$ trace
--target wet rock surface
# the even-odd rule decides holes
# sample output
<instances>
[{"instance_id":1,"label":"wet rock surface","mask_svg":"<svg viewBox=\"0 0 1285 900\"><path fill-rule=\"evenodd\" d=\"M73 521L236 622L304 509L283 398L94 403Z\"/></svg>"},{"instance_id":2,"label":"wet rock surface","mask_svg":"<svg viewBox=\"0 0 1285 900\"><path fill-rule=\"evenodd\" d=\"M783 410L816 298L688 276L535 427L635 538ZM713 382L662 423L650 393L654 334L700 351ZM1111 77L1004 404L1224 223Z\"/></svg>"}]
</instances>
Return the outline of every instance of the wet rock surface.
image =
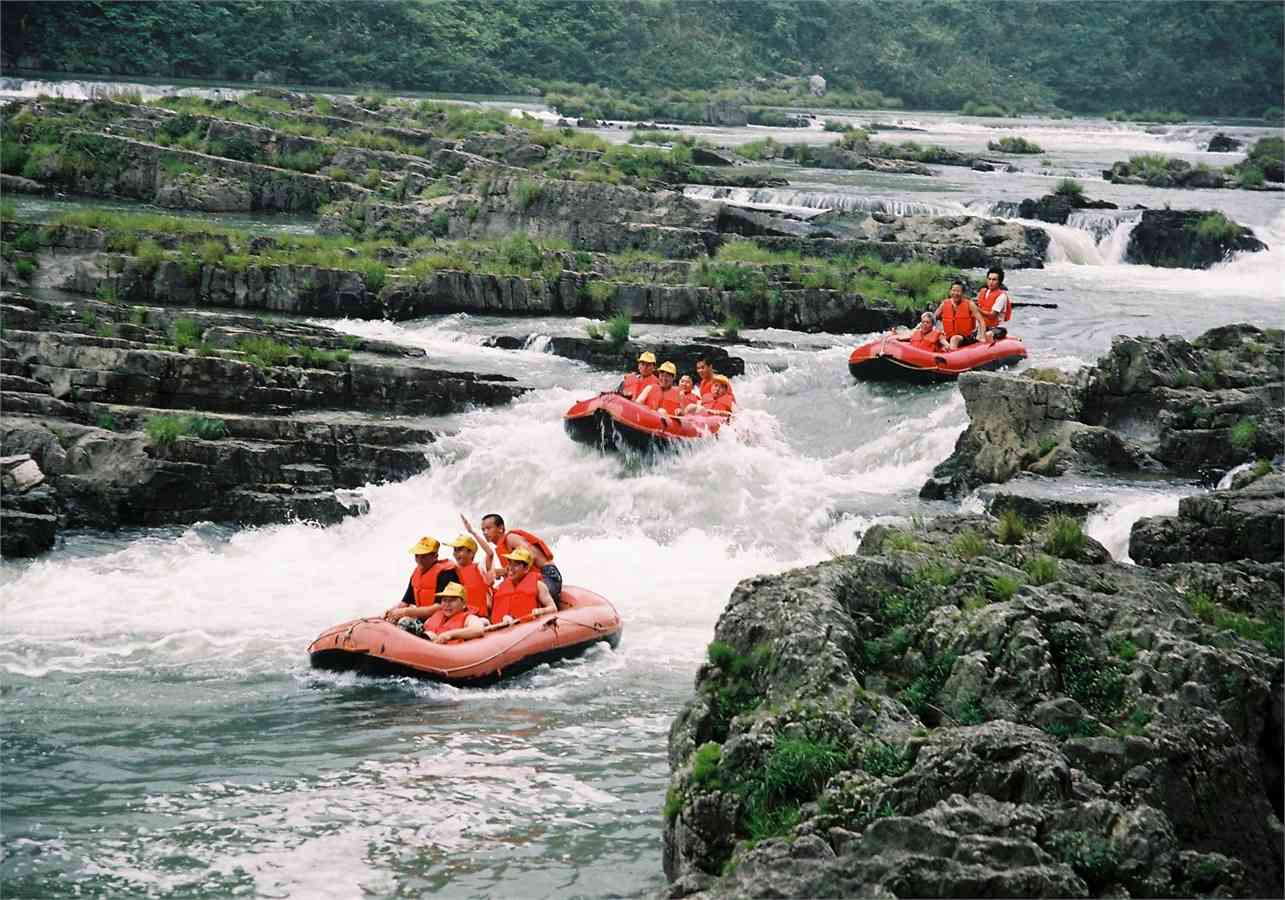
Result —
<instances>
[{"instance_id":1,"label":"wet rock surface","mask_svg":"<svg viewBox=\"0 0 1285 900\"><path fill-rule=\"evenodd\" d=\"M1285 448L1285 382L1282 377L1285 354L1281 331L1231 324L1211 330L1192 341L1177 337L1117 337L1097 365L1076 373L1030 370L1020 374L965 373L958 381L971 420L950 458L938 466L920 494L927 496L957 496L985 483L1004 483L1021 472L1052 476L1070 471L1164 472L1215 479L1235 465L1259 458L1272 459Z\"/></svg>"},{"instance_id":2,"label":"wet rock surface","mask_svg":"<svg viewBox=\"0 0 1285 900\"><path fill-rule=\"evenodd\" d=\"M857 555L741 583L732 594L689 699L670 732L671 787L666 802L665 867L674 897L979 896L1279 896L1281 892L1281 563L1191 564L1150 569L1115 564L1090 539L1034 528L1015 540L990 516L953 516L902 531L878 525L867 531Z\"/></svg>"},{"instance_id":3,"label":"wet rock surface","mask_svg":"<svg viewBox=\"0 0 1285 900\"><path fill-rule=\"evenodd\" d=\"M1134 561L1144 565L1190 561L1223 562L1240 559L1272 562L1285 558L1285 476L1267 466L1267 473L1243 487L1187 497L1180 501L1177 516L1143 518L1134 524L1130 537L1129 554Z\"/></svg>"},{"instance_id":4,"label":"wet rock surface","mask_svg":"<svg viewBox=\"0 0 1285 900\"><path fill-rule=\"evenodd\" d=\"M329 524L362 510L339 490L409 477L428 468L424 447L435 439L430 429L376 419L378 413L444 414L472 406L507 403L523 390L511 378L442 371L424 365L422 351L354 338L320 325L202 310L134 305L88 299L42 300L12 291L1 294L7 326L2 339L0 441L6 455L1 503L5 556L30 556L51 548L61 528L180 524L206 520L254 525L300 518Z\"/></svg>"}]
</instances>

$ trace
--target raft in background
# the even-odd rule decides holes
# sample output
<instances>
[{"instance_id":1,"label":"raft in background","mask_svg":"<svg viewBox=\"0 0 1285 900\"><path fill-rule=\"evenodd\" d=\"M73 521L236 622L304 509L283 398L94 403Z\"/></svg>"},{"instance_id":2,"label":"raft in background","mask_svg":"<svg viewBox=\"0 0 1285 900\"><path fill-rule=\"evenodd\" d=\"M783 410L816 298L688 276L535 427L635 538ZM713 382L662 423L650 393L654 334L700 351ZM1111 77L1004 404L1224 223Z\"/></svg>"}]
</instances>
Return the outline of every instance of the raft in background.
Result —
<instances>
[{"instance_id":1,"label":"raft in background","mask_svg":"<svg viewBox=\"0 0 1285 900\"><path fill-rule=\"evenodd\" d=\"M726 419L720 416L700 415L669 416L667 422L659 413L618 393L606 392L590 399L576 402L564 415L564 427L572 440L608 451L626 449L642 452L672 448L692 440L716 434Z\"/></svg>"},{"instance_id":2,"label":"raft in background","mask_svg":"<svg viewBox=\"0 0 1285 900\"><path fill-rule=\"evenodd\" d=\"M308 646L311 667L376 676L408 676L462 686L482 686L518 674L544 663L579 656L595 643L605 642L614 648L620 641L623 624L612 603L594 592L570 585L563 587L557 611L532 616L513 624L490 626L482 636L471 640L436 643L405 631L379 617L354 620L330 627Z\"/></svg>"},{"instance_id":3,"label":"raft in background","mask_svg":"<svg viewBox=\"0 0 1285 900\"><path fill-rule=\"evenodd\" d=\"M992 370L1015 364L1028 356L1024 343L1018 338L1006 337L991 344L977 343L946 352L923 350L891 335L884 335L856 348L849 358L849 371L855 379L873 381L896 381L919 384L954 380L962 373L975 370Z\"/></svg>"}]
</instances>

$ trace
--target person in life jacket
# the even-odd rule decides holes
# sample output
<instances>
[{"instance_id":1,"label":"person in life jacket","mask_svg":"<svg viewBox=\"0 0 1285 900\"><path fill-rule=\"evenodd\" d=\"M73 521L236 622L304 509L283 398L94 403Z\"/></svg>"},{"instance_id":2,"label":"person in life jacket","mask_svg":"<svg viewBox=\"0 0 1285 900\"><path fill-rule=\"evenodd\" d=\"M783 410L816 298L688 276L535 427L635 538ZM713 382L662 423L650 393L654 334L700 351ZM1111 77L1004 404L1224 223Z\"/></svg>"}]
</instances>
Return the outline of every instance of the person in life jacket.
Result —
<instances>
[{"instance_id":1,"label":"person in life jacket","mask_svg":"<svg viewBox=\"0 0 1285 900\"><path fill-rule=\"evenodd\" d=\"M1004 338L1007 334L1007 328L1000 324L1010 321L1012 316L1012 301L1004 284L1005 271L999 267L993 267L988 270L986 278L986 286L980 289L976 300L986 331L987 342Z\"/></svg>"},{"instance_id":2,"label":"person in life jacket","mask_svg":"<svg viewBox=\"0 0 1285 900\"><path fill-rule=\"evenodd\" d=\"M702 401L694 411L701 414L714 415L730 418L735 410L735 402L730 390L730 379L720 374L713 374L714 384L711 397Z\"/></svg>"},{"instance_id":3,"label":"person in life jacket","mask_svg":"<svg viewBox=\"0 0 1285 900\"><path fill-rule=\"evenodd\" d=\"M984 340L985 332L982 314L975 303L964 295L964 286L961 280L955 280L950 287L949 296L941 302L934 316L942 322L942 330L949 343L949 349L954 349Z\"/></svg>"},{"instance_id":4,"label":"person in life jacket","mask_svg":"<svg viewBox=\"0 0 1285 900\"><path fill-rule=\"evenodd\" d=\"M427 619L436 609L435 595L448 583L458 580L455 570L455 564L451 561L438 559L439 542L425 535L409 551L415 556L416 566L411 574L407 588L398 606L391 608L383 614L386 621L395 622L404 617Z\"/></svg>"},{"instance_id":5,"label":"person in life jacket","mask_svg":"<svg viewBox=\"0 0 1285 900\"><path fill-rule=\"evenodd\" d=\"M695 366L699 381L698 390L701 400L706 401L712 397L716 374L710 360L706 357L701 357L696 362ZM731 391L730 380L727 384L729 394L735 394Z\"/></svg>"},{"instance_id":6,"label":"person in life jacket","mask_svg":"<svg viewBox=\"0 0 1285 900\"><path fill-rule=\"evenodd\" d=\"M398 621L397 626L434 642L443 642L451 640L467 640L481 636L489 624L488 620L473 613L467 604L465 587L459 583L449 583L436 596L436 612L426 620L404 617Z\"/></svg>"},{"instance_id":7,"label":"person in life jacket","mask_svg":"<svg viewBox=\"0 0 1285 900\"><path fill-rule=\"evenodd\" d=\"M700 400L700 395L696 393L693 389L694 382L690 375L683 374L678 381L678 387L680 398L679 410L682 410L693 404L698 404Z\"/></svg>"},{"instance_id":8,"label":"person in life jacket","mask_svg":"<svg viewBox=\"0 0 1285 900\"><path fill-rule=\"evenodd\" d=\"M548 586L548 589L555 601L560 598L563 579L559 569L553 563L553 554L546 543L532 533L519 529L506 530L504 519L498 514L488 514L481 519L482 532L486 540L494 545L496 552L502 560L510 553L518 549L525 549L532 554L532 563Z\"/></svg>"},{"instance_id":9,"label":"person in life jacket","mask_svg":"<svg viewBox=\"0 0 1285 900\"><path fill-rule=\"evenodd\" d=\"M655 355L648 350L639 356L637 363L638 372L626 374L622 382L620 392L630 399L635 399L647 386L659 383L655 375L656 365Z\"/></svg>"},{"instance_id":10,"label":"person in life jacket","mask_svg":"<svg viewBox=\"0 0 1285 900\"><path fill-rule=\"evenodd\" d=\"M491 589L494 581L493 568L493 551L490 545L483 541L485 552L484 564L480 565L474 561L480 545L475 536L460 535L446 546L452 546L456 573L460 583L465 588L467 606L471 612L480 617L489 617ZM465 519L465 525L471 534L471 529Z\"/></svg>"},{"instance_id":11,"label":"person in life jacket","mask_svg":"<svg viewBox=\"0 0 1285 900\"><path fill-rule=\"evenodd\" d=\"M533 553L528 548L519 548L502 556L507 562L505 579L498 583L493 593L491 620L492 624L501 624L522 619L529 616L538 609L556 610L556 604L548 585L541 579L540 574L532 571Z\"/></svg>"},{"instance_id":12,"label":"person in life jacket","mask_svg":"<svg viewBox=\"0 0 1285 900\"><path fill-rule=\"evenodd\" d=\"M680 391L673 385L678 371L672 362L666 361L657 370L658 383L644 388L637 397L637 402L652 409L659 409L664 414L677 414L680 408Z\"/></svg>"},{"instance_id":13,"label":"person in life jacket","mask_svg":"<svg viewBox=\"0 0 1285 900\"><path fill-rule=\"evenodd\" d=\"M901 337L897 339L907 341L914 347L935 352L948 349L948 343L943 332L935 328L933 313L925 311L920 318L920 324L905 337Z\"/></svg>"}]
</instances>

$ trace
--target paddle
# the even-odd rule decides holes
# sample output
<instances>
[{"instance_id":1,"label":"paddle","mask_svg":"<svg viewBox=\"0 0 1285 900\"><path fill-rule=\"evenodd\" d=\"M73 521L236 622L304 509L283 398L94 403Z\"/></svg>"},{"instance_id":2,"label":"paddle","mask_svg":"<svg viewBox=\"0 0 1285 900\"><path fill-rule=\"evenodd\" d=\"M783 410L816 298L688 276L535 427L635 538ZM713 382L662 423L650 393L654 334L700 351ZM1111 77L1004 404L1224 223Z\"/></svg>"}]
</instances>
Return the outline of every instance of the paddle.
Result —
<instances>
[{"instance_id":1,"label":"paddle","mask_svg":"<svg viewBox=\"0 0 1285 900\"><path fill-rule=\"evenodd\" d=\"M1015 308L1034 308L1057 309L1059 304L1053 303L1019 302L1015 301L1011 305Z\"/></svg>"}]
</instances>

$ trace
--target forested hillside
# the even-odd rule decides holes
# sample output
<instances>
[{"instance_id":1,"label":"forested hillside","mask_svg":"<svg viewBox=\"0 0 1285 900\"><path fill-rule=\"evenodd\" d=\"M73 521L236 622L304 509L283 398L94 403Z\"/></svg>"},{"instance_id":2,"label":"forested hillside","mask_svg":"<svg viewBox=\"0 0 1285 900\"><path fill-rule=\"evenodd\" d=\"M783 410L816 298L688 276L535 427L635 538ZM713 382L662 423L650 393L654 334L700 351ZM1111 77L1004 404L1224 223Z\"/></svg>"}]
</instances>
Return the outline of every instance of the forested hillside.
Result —
<instances>
[{"instance_id":1,"label":"forested hillside","mask_svg":"<svg viewBox=\"0 0 1285 900\"><path fill-rule=\"evenodd\" d=\"M524 92L552 80L597 84L627 92L730 86L757 77L821 71L836 90L873 89L919 108L958 108L970 100L1024 110L1061 108L1072 111L1167 109L1197 114L1256 115L1281 103L1285 6L1276 0L1235 2L993 2L989 0L851 0L585 0L398 0L364 4L341 0L213 0L204 3L5 2L3 6L4 67L121 75L249 80L257 73L271 73L284 82L319 85L372 85L409 91Z\"/></svg>"}]
</instances>

